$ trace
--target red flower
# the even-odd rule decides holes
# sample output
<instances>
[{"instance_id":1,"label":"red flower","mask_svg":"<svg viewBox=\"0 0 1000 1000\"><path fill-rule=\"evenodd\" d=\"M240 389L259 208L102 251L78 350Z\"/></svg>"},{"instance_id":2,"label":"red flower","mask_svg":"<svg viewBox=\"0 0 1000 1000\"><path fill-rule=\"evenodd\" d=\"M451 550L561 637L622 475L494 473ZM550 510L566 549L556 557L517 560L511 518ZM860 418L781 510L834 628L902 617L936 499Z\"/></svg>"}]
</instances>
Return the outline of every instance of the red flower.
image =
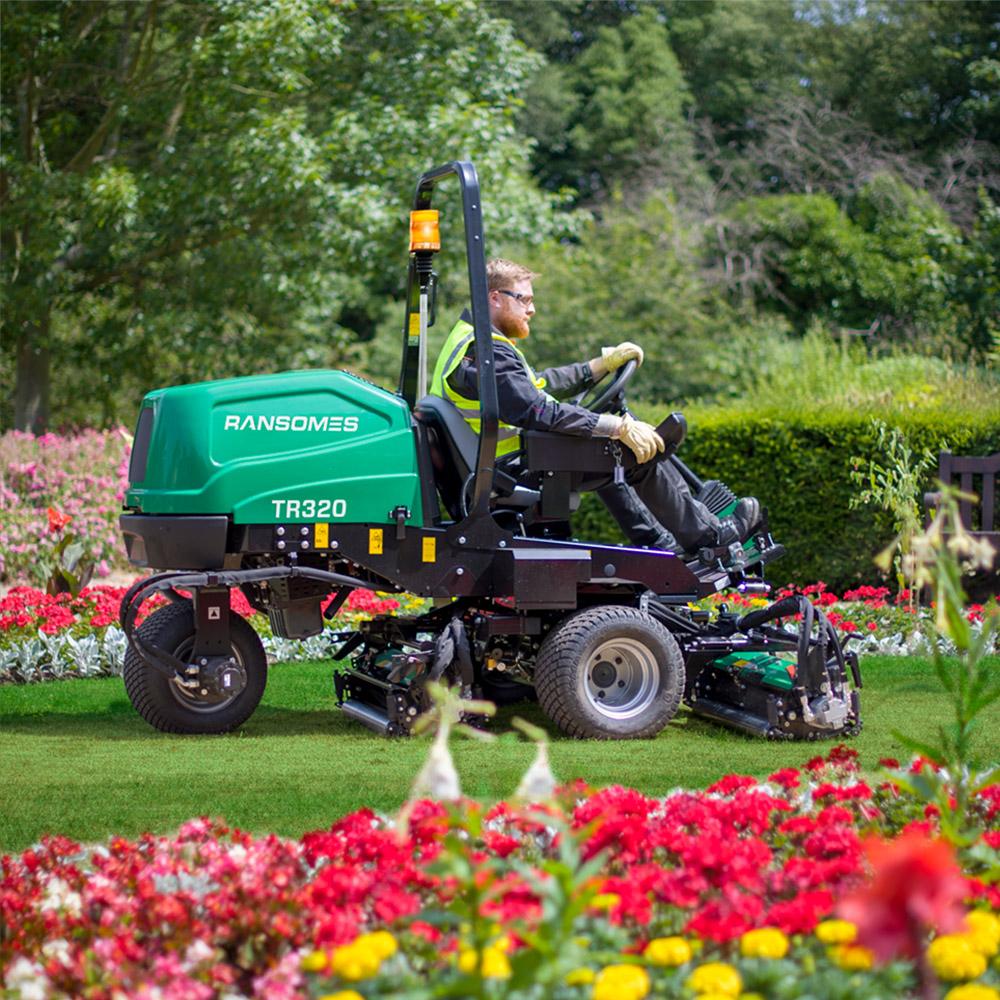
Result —
<instances>
[{"instance_id":1,"label":"red flower","mask_svg":"<svg viewBox=\"0 0 1000 1000\"><path fill-rule=\"evenodd\" d=\"M50 534L63 530L73 519L71 516L61 512L54 508L48 506L47 511Z\"/></svg>"},{"instance_id":2,"label":"red flower","mask_svg":"<svg viewBox=\"0 0 1000 1000\"><path fill-rule=\"evenodd\" d=\"M909 831L892 842L872 838L865 850L874 875L870 882L844 899L837 910L842 917L855 923L858 928L858 943L871 949L880 960L887 961L899 956L919 957L928 932L948 933L962 930L965 912L962 903L968 893L968 885L957 864L953 850L945 841L930 839L915 831Z\"/></svg>"}]
</instances>

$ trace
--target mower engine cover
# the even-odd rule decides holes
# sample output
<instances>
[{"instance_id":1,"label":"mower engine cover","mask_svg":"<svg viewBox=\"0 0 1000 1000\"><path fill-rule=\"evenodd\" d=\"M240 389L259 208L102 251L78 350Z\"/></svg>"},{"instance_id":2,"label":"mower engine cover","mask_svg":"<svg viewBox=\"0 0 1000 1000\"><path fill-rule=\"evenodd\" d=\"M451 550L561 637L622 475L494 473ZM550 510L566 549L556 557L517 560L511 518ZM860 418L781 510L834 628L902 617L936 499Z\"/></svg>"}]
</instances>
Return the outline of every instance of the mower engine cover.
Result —
<instances>
[{"instance_id":1,"label":"mower engine cover","mask_svg":"<svg viewBox=\"0 0 1000 1000\"><path fill-rule=\"evenodd\" d=\"M335 370L293 372L216 381L155 390L144 397L131 458L125 507L140 515L223 515L233 524L272 524L284 522L383 523L393 521L392 511L405 508L407 524L423 524L423 515L417 453L410 411L402 398L353 375Z\"/></svg>"}]
</instances>

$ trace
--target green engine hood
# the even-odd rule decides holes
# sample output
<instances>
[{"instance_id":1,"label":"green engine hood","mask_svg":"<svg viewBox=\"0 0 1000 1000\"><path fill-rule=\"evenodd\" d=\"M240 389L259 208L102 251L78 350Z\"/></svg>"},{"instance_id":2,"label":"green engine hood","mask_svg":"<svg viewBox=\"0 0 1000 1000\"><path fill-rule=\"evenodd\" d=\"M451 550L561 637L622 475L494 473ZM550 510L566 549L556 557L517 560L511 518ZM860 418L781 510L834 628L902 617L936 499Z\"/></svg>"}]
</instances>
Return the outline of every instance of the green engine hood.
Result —
<instances>
[{"instance_id":1,"label":"green engine hood","mask_svg":"<svg viewBox=\"0 0 1000 1000\"><path fill-rule=\"evenodd\" d=\"M409 523L422 524L420 481L411 415L403 398L341 371L320 370L276 374L200 383L157 390L145 396L137 427L125 505L147 514L228 514L237 523L270 523L296 521L388 522L395 507L406 507L410 512Z\"/></svg>"}]
</instances>

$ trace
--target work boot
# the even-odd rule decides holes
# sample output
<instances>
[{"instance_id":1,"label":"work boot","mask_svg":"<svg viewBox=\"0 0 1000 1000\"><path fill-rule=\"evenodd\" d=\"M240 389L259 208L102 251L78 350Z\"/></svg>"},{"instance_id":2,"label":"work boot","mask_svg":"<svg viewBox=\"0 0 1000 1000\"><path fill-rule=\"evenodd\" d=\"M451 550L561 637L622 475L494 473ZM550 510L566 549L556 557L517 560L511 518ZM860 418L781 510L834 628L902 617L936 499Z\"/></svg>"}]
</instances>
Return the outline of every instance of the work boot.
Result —
<instances>
[{"instance_id":1,"label":"work boot","mask_svg":"<svg viewBox=\"0 0 1000 1000\"><path fill-rule=\"evenodd\" d=\"M746 540L759 523L761 519L761 509L759 501L753 497L744 497L739 500L733 514L720 520L718 530L718 545L728 545Z\"/></svg>"}]
</instances>

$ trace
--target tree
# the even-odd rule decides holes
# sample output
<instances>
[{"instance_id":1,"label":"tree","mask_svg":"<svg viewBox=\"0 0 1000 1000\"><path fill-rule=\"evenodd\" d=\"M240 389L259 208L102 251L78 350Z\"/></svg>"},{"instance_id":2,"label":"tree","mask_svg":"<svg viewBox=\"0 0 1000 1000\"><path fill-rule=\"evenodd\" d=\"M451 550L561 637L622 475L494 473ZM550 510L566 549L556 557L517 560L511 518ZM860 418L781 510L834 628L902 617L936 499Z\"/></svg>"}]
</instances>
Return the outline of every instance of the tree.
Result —
<instances>
[{"instance_id":1,"label":"tree","mask_svg":"<svg viewBox=\"0 0 1000 1000\"><path fill-rule=\"evenodd\" d=\"M419 171L459 156L477 159L492 195L488 219L532 239L548 230L553 213L525 179L527 151L513 129L513 108L533 62L505 22L492 19L470 0L445 0L420 6L295 0L262 0L250 6L219 0L13 2L1 6L4 52L2 137L4 348L16 373L14 424L39 431L48 423L52 368L61 387L66 365L83 365L75 374L98 382L107 420L116 418L114 399L130 371L144 382L250 372L278 364L335 359L338 343L354 334L335 321L401 260L406 205Z\"/></svg>"}]
</instances>

